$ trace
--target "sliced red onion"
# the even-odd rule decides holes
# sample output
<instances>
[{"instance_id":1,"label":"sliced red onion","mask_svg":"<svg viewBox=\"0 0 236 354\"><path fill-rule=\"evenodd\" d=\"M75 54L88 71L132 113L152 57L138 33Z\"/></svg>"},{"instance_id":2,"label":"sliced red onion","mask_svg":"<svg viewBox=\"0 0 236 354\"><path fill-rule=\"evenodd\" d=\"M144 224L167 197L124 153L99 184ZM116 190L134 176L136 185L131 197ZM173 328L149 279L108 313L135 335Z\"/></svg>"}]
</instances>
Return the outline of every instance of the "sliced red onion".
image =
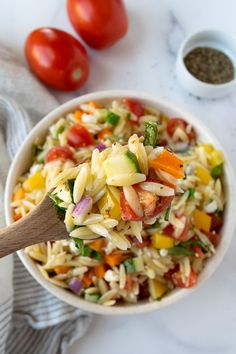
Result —
<instances>
[{"instance_id":1,"label":"sliced red onion","mask_svg":"<svg viewBox=\"0 0 236 354\"><path fill-rule=\"evenodd\" d=\"M92 207L92 198L89 196L83 196L80 201L81 202L77 203L73 211L72 215L76 218L82 215L86 215L87 213L91 211Z\"/></svg>"},{"instance_id":2,"label":"sliced red onion","mask_svg":"<svg viewBox=\"0 0 236 354\"><path fill-rule=\"evenodd\" d=\"M101 142L97 144L96 147L99 151L100 152L101 152L107 148L106 145Z\"/></svg>"},{"instance_id":3,"label":"sliced red onion","mask_svg":"<svg viewBox=\"0 0 236 354\"><path fill-rule=\"evenodd\" d=\"M77 278L73 278L69 281L68 285L69 287L74 293L79 294L83 286L82 282Z\"/></svg>"}]
</instances>

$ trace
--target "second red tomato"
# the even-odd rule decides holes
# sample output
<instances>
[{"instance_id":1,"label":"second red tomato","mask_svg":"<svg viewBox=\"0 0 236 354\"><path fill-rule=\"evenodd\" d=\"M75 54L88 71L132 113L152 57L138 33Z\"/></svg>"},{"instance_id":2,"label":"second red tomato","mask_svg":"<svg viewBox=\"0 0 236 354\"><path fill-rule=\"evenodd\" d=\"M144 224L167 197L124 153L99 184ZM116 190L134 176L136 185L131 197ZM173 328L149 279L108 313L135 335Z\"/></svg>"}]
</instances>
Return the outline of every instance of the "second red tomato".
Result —
<instances>
[{"instance_id":1,"label":"second red tomato","mask_svg":"<svg viewBox=\"0 0 236 354\"><path fill-rule=\"evenodd\" d=\"M78 33L89 46L96 49L101 49L109 47L119 40L126 34L128 27L128 20L126 10L122 0L67 0L67 11L72 24Z\"/></svg>"},{"instance_id":2,"label":"second red tomato","mask_svg":"<svg viewBox=\"0 0 236 354\"><path fill-rule=\"evenodd\" d=\"M70 91L78 89L84 84L88 77L89 71L89 61L86 50L79 41L69 34L60 30L52 28L40 28L30 33L25 44L25 51L26 57L31 68L38 78L46 84L60 90L66 91Z\"/></svg>"}]
</instances>

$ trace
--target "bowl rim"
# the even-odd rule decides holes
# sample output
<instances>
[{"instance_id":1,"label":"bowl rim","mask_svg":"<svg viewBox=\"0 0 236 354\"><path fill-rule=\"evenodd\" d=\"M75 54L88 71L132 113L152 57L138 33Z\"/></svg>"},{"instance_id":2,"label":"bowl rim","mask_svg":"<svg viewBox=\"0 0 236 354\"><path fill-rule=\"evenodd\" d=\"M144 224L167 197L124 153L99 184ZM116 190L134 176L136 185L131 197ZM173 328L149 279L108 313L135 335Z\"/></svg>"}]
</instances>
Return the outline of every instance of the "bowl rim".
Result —
<instances>
[{"instance_id":1,"label":"bowl rim","mask_svg":"<svg viewBox=\"0 0 236 354\"><path fill-rule=\"evenodd\" d=\"M163 298L160 302L156 301L144 303L140 302L133 304L117 305L113 307L109 307L88 302L65 290L51 283L43 277L33 260L22 250L17 252L19 257L26 268L36 281L51 293L66 303L75 307L94 313L106 315L121 315L140 314L160 309L176 302L195 291L208 280L216 270L221 262L229 246L233 233L236 221L234 217L236 213L236 206L234 202L236 195L236 186L235 177L227 155L216 137L208 129L202 122L193 115L167 100L142 91L128 90L106 90L91 93L77 97L61 105L49 113L39 122L35 126L28 134L15 156L11 164L8 174L5 189L4 201L5 213L7 225L9 225L13 222L12 215L12 210L10 205L13 188L16 177L14 173L16 166L20 163L25 151L31 147L35 138L48 128L55 121L62 115L67 113L83 102L94 100L106 100L119 99L127 97L143 101L147 101L149 105L153 105L163 111L170 110L176 114L186 119L200 132L204 131L204 135L216 146L224 152L225 162L225 179L227 183L227 190L230 186L230 192L227 197L227 218L223 227L224 235L215 255L209 261L199 277L198 283L194 288L188 289L178 289L171 292L168 296Z\"/></svg>"},{"instance_id":2,"label":"bowl rim","mask_svg":"<svg viewBox=\"0 0 236 354\"><path fill-rule=\"evenodd\" d=\"M184 52L191 42L196 40L199 35L204 35L210 39L215 35L219 35L235 42L235 52L236 50L236 37L231 34L221 30L212 28L208 28L210 29L205 29L198 31L193 32L188 35L182 42L178 51L178 56L179 62L182 67L182 69L188 79L193 81L194 82L200 87L216 91L233 86L235 86L236 82L236 73L233 79L225 83L219 84L213 84L202 81L196 78L187 68L184 62ZM236 61L230 58L232 60L235 71L236 69ZM196 46L193 47L196 48Z\"/></svg>"}]
</instances>

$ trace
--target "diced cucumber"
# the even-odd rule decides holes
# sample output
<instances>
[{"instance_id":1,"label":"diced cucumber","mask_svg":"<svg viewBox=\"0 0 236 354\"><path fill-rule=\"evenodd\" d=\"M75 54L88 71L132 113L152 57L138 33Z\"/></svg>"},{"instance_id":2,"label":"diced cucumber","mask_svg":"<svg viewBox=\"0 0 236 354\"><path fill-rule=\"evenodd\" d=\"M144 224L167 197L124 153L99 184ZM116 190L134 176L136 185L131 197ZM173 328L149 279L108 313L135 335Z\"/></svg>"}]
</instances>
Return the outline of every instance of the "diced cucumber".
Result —
<instances>
[{"instance_id":1,"label":"diced cucumber","mask_svg":"<svg viewBox=\"0 0 236 354\"><path fill-rule=\"evenodd\" d=\"M93 303L97 303L97 302L101 296L101 295L97 293L91 294L85 293L85 297L84 297L86 301L92 302Z\"/></svg>"},{"instance_id":2,"label":"diced cucumber","mask_svg":"<svg viewBox=\"0 0 236 354\"><path fill-rule=\"evenodd\" d=\"M134 259L133 257L133 262L135 269L136 272L139 272L144 270L144 265L143 258L141 257L135 257Z\"/></svg>"},{"instance_id":3,"label":"diced cucumber","mask_svg":"<svg viewBox=\"0 0 236 354\"><path fill-rule=\"evenodd\" d=\"M143 260L141 257L134 257L136 258L131 258L124 261L123 263L125 267L126 272L129 273L139 272L143 270L144 269L144 265Z\"/></svg>"},{"instance_id":4,"label":"diced cucumber","mask_svg":"<svg viewBox=\"0 0 236 354\"><path fill-rule=\"evenodd\" d=\"M128 175L132 173L138 173L139 171L139 167L136 156L127 149L124 153L115 155L112 156L105 161L103 163L104 168L108 179L119 175L123 175L127 174Z\"/></svg>"},{"instance_id":5,"label":"diced cucumber","mask_svg":"<svg viewBox=\"0 0 236 354\"><path fill-rule=\"evenodd\" d=\"M135 272L135 267L133 261L133 259L131 258L126 260L123 262L123 263L125 267L125 269L127 273L131 273Z\"/></svg>"}]
</instances>

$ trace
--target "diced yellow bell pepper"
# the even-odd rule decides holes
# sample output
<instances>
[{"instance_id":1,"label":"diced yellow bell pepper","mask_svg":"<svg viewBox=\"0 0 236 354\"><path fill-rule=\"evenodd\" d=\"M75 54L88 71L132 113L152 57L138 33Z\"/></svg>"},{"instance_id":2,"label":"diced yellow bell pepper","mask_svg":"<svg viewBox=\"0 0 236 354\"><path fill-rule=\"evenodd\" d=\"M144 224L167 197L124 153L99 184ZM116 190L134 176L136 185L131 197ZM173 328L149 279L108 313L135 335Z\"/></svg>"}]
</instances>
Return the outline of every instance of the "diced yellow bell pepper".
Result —
<instances>
[{"instance_id":1,"label":"diced yellow bell pepper","mask_svg":"<svg viewBox=\"0 0 236 354\"><path fill-rule=\"evenodd\" d=\"M224 162L224 158L222 152L219 150L213 150L210 155L209 157L209 161L212 167L218 166L219 165L223 163Z\"/></svg>"},{"instance_id":2,"label":"diced yellow bell pepper","mask_svg":"<svg viewBox=\"0 0 236 354\"><path fill-rule=\"evenodd\" d=\"M116 219L120 217L121 213L120 203L108 189L104 195L98 202L98 207L100 212L103 216L112 218Z\"/></svg>"},{"instance_id":3,"label":"diced yellow bell pepper","mask_svg":"<svg viewBox=\"0 0 236 354\"><path fill-rule=\"evenodd\" d=\"M25 191L30 192L31 192L36 189L44 189L45 187L45 179L42 175L40 171L36 171L34 175L30 176L27 180L23 182L23 187Z\"/></svg>"},{"instance_id":4,"label":"diced yellow bell pepper","mask_svg":"<svg viewBox=\"0 0 236 354\"><path fill-rule=\"evenodd\" d=\"M209 154L214 150L213 146L210 144L203 144L199 145L199 146L204 148L205 152Z\"/></svg>"},{"instance_id":5,"label":"diced yellow bell pepper","mask_svg":"<svg viewBox=\"0 0 236 354\"><path fill-rule=\"evenodd\" d=\"M209 232L211 227L211 223L212 219L211 216L210 216L204 212L197 209L195 209L193 213L193 224L198 228L204 231Z\"/></svg>"},{"instance_id":6,"label":"diced yellow bell pepper","mask_svg":"<svg viewBox=\"0 0 236 354\"><path fill-rule=\"evenodd\" d=\"M152 235L152 247L157 249L161 249L164 248L164 249L173 247L174 245L174 239L171 237L161 234L156 233Z\"/></svg>"},{"instance_id":7,"label":"diced yellow bell pepper","mask_svg":"<svg viewBox=\"0 0 236 354\"><path fill-rule=\"evenodd\" d=\"M206 185L210 182L212 178L209 172L204 168L198 166L197 168L196 166L196 176L200 179L201 183L205 184Z\"/></svg>"},{"instance_id":8,"label":"diced yellow bell pepper","mask_svg":"<svg viewBox=\"0 0 236 354\"><path fill-rule=\"evenodd\" d=\"M156 300L156 299L160 299L167 291L168 290L167 286L163 283L155 279L149 279L149 291L152 298Z\"/></svg>"}]
</instances>

